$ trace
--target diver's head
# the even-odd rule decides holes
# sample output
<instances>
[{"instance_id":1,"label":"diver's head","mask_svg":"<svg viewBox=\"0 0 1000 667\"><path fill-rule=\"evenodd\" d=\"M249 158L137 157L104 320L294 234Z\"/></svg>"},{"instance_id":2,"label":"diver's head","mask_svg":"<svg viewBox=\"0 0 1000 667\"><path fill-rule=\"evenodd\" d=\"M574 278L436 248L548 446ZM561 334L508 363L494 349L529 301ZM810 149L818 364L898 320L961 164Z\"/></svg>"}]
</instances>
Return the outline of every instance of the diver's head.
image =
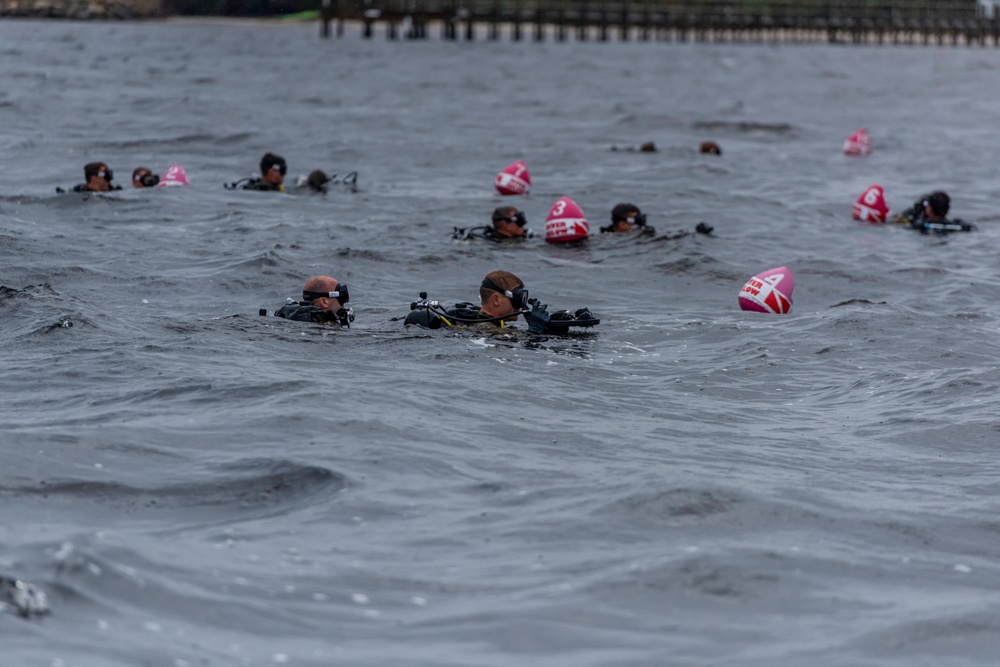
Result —
<instances>
[{"instance_id":1,"label":"diver's head","mask_svg":"<svg viewBox=\"0 0 1000 667\"><path fill-rule=\"evenodd\" d=\"M85 165L84 170L87 190L98 192L108 192L111 188L111 182L113 178L113 171L103 162L92 162Z\"/></svg>"},{"instance_id":2,"label":"diver's head","mask_svg":"<svg viewBox=\"0 0 1000 667\"><path fill-rule=\"evenodd\" d=\"M278 155L268 152L261 158L260 165L262 180L273 185L282 185L284 176L287 171L287 165L285 159Z\"/></svg>"},{"instance_id":3,"label":"diver's head","mask_svg":"<svg viewBox=\"0 0 1000 667\"><path fill-rule=\"evenodd\" d=\"M309 302L314 306L330 312L336 312L350 300L346 284L341 284L334 278L327 276L314 276L307 281L303 289L303 300Z\"/></svg>"},{"instance_id":4,"label":"diver's head","mask_svg":"<svg viewBox=\"0 0 1000 667\"><path fill-rule=\"evenodd\" d=\"M646 217L635 204L628 203L619 203L611 210L611 217L612 225L609 231L614 232L631 232L636 226L643 227L646 223Z\"/></svg>"},{"instance_id":5,"label":"diver's head","mask_svg":"<svg viewBox=\"0 0 1000 667\"><path fill-rule=\"evenodd\" d=\"M525 233L526 218L523 212L519 211L516 207L507 205L496 208L492 215L492 221L494 230L501 236L507 238L524 237Z\"/></svg>"},{"instance_id":6,"label":"diver's head","mask_svg":"<svg viewBox=\"0 0 1000 667\"><path fill-rule=\"evenodd\" d=\"M700 153L704 154L717 155L721 155L721 149L717 143L713 141L703 141L700 145Z\"/></svg>"},{"instance_id":7,"label":"diver's head","mask_svg":"<svg viewBox=\"0 0 1000 667\"><path fill-rule=\"evenodd\" d=\"M922 202L925 212L930 220L935 221L944 219L950 209L950 198L948 194L942 191L935 191L925 196Z\"/></svg>"},{"instance_id":8,"label":"diver's head","mask_svg":"<svg viewBox=\"0 0 1000 667\"><path fill-rule=\"evenodd\" d=\"M331 179L321 170L313 170L308 176L306 182L307 186L313 191L321 193L327 193L327 185Z\"/></svg>"},{"instance_id":9,"label":"diver's head","mask_svg":"<svg viewBox=\"0 0 1000 667\"><path fill-rule=\"evenodd\" d=\"M514 321L518 319L519 311L528 306L528 290L524 288L524 283L516 276L508 271L496 270L486 275L480 287L481 310L492 317L498 317L510 315L503 320Z\"/></svg>"},{"instance_id":10,"label":"diver's head","mask_svg":"<svg viewBox=\"0 0 1000 667\"><path fill-rule=\"evenodd\" d=\"M142 188L153 187L159 184L160 177L152 172L149 168L143 167L138 167L133 171L132 178L132 186L135 188Z\"/></svg>"}]
</instances>

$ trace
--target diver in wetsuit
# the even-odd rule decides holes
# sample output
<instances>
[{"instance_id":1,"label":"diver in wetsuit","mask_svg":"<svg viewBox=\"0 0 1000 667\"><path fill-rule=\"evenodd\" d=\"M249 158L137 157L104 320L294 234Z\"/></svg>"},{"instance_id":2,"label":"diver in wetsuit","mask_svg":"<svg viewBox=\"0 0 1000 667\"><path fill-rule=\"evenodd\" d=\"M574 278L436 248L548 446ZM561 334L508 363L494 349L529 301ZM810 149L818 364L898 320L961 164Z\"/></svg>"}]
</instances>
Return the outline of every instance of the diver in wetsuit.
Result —
<instances>
[{"instance_id":1,"label":"diver in wetsuit","mask_svg":"<svg viewBox=\"0 0 1000 667\"><path fill-rule=\"evenodd\" d=\"M530 297L522 281L515 275L507 271L497 270L486 275L480 286L481 305L477 308L473 303L460 303L446 310L436 302L426 300L426 293L421 293L421 300L413 303L404 323L434 329L447 325L481 326L495 332L506 328L506 323L515 321L523 314L528 325L528 332L532 334L566 334L570 326L592 327L600 322L585 307L572 314L567 311L548 313L547 306Z\"/></svg>"},{"instance_id":2,"label":"diver in wetsuit","mask_svg":"<svg viewBox=\"0 0 1000 667\"><path fill-rule=\"evenodd\" d=\"M900 224L907 224L913 229L925 234L932 232L939 234L945 234L958 231L966 232L975 230L976 226L970 223L966 223L959 219L949 220L946 216L950 209L950 198L948 194L942 191L934 191L918 199L913 205L902 212L892 217L889 221Z\"/></svg>"},{"instance_id":3,"label":"diver in wetsuit","mask_svg":"<svg viewBox=\"0 0 1000 667\"><path fill-rule=\"evenodd\" d=\"M600 228L601 233L621 233L630 232L637 228L639 229L642 235L655 235L655 228L646 225L646 215L640 211L639 207L630 203L624 202L616 205L611 212L611 225Z\"/></svg>"},{"instance_id":4,"label":"diver in wetsuit","mask_svg":"<svg viewBox=\"0 0 1000 667\"><path fill-rule=\"evenodd\" d=\"M533 237L533 232L525 227L526 219L525 214L512 205L497 207L491 216L492 226L481 226L469 228L454 228L453 238L458 240L481 239L497 242Z\"/></svg>"},{"instance_id":5,"label":"diver in wetsuit","mask_svg":"<svg viewBox=\"0 0 1000 667\"><path fill-rule=\"evenodd\" d=\"M600 228L601 233L625 233L638 230L640 236L655 236L656 232L652 226L647 225L647 219L646 214L641 212L638 206L631 203L623 202L616 205L611 212L611 225ZM696 233L711 235L714 228L701 221L695 228ZM673 232L669 232L662 238L675 239L681 238L690 234L688 230L678 230Z\"/></svg>"},{"instance_id":6,"label":"diver in wetsuit","mask_svg":"<svg viewBox=\"0 0 1000 667\"><path fill-rule=\"evenodd\" d=\"M291 299L282 307L274 312L275 316L291 320L348 326L355 320L353 310L344 306L350 299L347 286L328 276L316 276L309 279L304 286L301 303ZM260 314L265 315L267 310L262 310Z\"/></svg>"},{"instance_id":7,"label":"diver in wetsuit","mask_svg":"<svg viewBox=\"0 0 1000 667\"><path fill-rule=\"evenodd\" d=\"M241 180L226 187L244 190L285 192L284 177L287 172L287 164L284 157L268 152L261 158L260 165L261 176Z\"/></svg>"},{"instance_id":8,"label":"diver in wetsuit","mask_svg":"<svg viewBox=\"0 0 1000 667\"><path fill-rule=\"evenodd\" d=\"M85 183L75 185L71 190L74 192L106 192L110 191L121 190L121 186L112 185L113 174L113 170L107 166L105 162L91 162L84 166ZM56 187L56 193L62 193L66 192L60 187Z\"/></svg>"},{"instance_id":9,"label":"diver in wetsuit","mask_svg":"<svg viewBox=\"0 0 1000 667\"><path fill-rule=\"evenodd\" d=\"M156 174L146 167L138 167L133 171L132 178L132 184L133 188L147 188L157 186L160 182L160 177Z\"/></svg>"}]
</instances>

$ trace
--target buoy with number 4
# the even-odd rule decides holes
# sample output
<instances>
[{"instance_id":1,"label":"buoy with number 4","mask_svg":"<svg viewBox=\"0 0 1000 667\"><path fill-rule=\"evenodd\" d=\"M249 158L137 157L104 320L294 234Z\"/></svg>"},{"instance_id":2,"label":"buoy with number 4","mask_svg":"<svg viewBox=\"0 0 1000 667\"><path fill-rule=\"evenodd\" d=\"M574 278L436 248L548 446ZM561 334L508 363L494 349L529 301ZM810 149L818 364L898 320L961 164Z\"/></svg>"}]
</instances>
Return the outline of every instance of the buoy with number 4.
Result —
<instances>
[{"instance_id":1,"label":"buoy with number 4","mask_svg":"<svg viewBox=\"0 0 1000 667\"><path fill-rule=\"evenodd\" d=\"M739 295L739 305L742 310L778 314L784 314L789 312L792 304L792 294L794 287L794 281L792 273L787 267L782 266L758 274L748 280L741 289Z\"/></svg>"},{"instance_id":2,"label":"buoy with number 4","mask_svg":"<svg viewBox=\"0 0 1000 667\"><path fill-rule=\"evenodd\" d=\"M887 219L889 208L886 202L883 188L877 184L873 184L854 202L852 209L852 217L856 220L873 223L885 223Z\"/></svg>"},{"instance_id":3,"label":"buoy with number 4","mask_svg":"<svg viewBox=\"0 0 1000 667\"><path fill-rule=\"evenodd\" d=\"M522 161L518 160L505 167L495 178L495 186L498 192L502 195L525 195L529 194L531 186L531 181L529 172L526 164Z\"/></svg>"},{"instance_id":4,"label":"buoy with number 4","mask_svg":"<svg viewBox=\"0 0 1000 667\"><path fill-rule=\"evenodd\" d=\"M589 237L589 224L582 211L576 203L568 197L561 197L552 206L547 217L545 227L545 241L551 243L565 243L582 240Z\"/></svg>"},{"instance_id":5,"label":"buoy with number 4","mask_svg":"<svg viewBox=\"0 0 1000 667\"><path fill-rule=\"evenodd\" d=\"M159 184L160 187L185 186L190 184L185 171L179 164L174 164L165 172Z\"/></svg>"},{"instance_id":6,"label":"buoy with number 4","mask_svg":"<svg viewBox=\"0 0 1000 667\"><path fill-rule=\"evenodd\" d=\"M869 134L866 129L862 128L854 132L844 143L843 150L846 155L855 156L864 156L869 155L872 151L872 146Z\"/></svg>"}]
</instances>

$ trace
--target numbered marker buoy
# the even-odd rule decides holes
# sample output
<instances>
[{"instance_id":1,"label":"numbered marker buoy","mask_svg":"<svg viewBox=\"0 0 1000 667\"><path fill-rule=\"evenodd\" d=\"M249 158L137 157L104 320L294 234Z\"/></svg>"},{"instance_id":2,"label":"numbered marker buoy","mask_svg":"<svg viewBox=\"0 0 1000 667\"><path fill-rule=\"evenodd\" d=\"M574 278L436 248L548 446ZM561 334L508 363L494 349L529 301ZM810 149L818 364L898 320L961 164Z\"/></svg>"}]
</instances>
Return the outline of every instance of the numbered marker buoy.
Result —
<instances>
[{"instance_id":1,"label":"numbered marker buoy","mask_svg":"<svg viewBox=\"0 0 1000 667\"><path fill-rule=\"evenodd\" d=\"M165 172L159 184L160 187L179 186L186 186L190 184L185 171L179 164L174 164Z\"/></svg>"},{"instance_id":2,"label":"numbered marker buoy","mask_svg":"<svg viewBox=\"0 0 1000 667\"><path fill-rule=\"evenodd\" d=\"M525 195L529 194L531 185L530 175L526 164L522 161L518 160L504 168L495 178L495 186L498 192L502 195Z\"/></svg>"},{"instance_id":3,"label":"numbered marker buoy","mask_svg":"<svg viewBox=\"0 0 1000 667\"><path fill-rule=\"evenodd\" d=\"M874 184L867 189L854 203L852 209L852 217L856 220L873 223L885 223L887 219L889 208L885 200L883 188L880 185Z\"/></svg>"},{"instance_id":4,"label":"numbered marker buoy","mask_svg":"<svg viewBox=\"0 0 1000 667\"><path fill-rule=\"evenodd\" d=\"M574 201L568 197L561 197L552 206L547 217L545 227L545 241L551 243L564 243L586 239L589 235L589 224L582 211Z\"/></svg>"},{"instance_id":5,"label":"numbered marker buoy","mask_svg":"<svg viewBox=\"0 0 1000 667\"><path fill-rule=\"evenodd\" d=\"M788 313L792 304L792 294L794 287L794 281L792 273L787 267L782 266L758 274L747 281L740 291L738 300L741 310L778 314Z\"/></svg>"},{"instance_id":6,"label":"numbered marker buoy","mask_svg":"<svg viewBox=\"0 0 1000 667\"><path fill-rule=\"evenodd\" d=\"M866 156L872 152L872 146L869 134L866 129L863 128L856 131L846 139L843 146L843 150L846 155L855 156Z\"/></svg>"}]
</instances>

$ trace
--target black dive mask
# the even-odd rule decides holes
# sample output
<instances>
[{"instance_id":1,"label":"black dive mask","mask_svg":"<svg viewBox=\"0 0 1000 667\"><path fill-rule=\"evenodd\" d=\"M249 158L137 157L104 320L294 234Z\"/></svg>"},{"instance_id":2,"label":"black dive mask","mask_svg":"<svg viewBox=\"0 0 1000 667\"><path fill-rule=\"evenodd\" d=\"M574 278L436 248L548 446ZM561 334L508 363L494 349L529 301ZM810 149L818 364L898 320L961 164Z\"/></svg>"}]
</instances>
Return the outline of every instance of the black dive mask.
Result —
<instances>
[{"instance_id":1,"label":"black dive mask","mask_svg":"<svg viewBox=\"0 0 1000 667\"><path fill-rule=\"evenodd\" d=\"M517 287L512 291L508 291L501 288L486 277L482 283L482 287L494 291L507 297L511 300L512 305L515 310L520 310L528 306L529 291L522 286Z\"/></svg>"},{"instance_id":2,"label":"black dive mask","mask_svg":"<svg viewBox=\"0 0 1000 667\"><path fill-rule=\"evenodd\" d=\"M281 175L284 176L287 170L287 167L285 163L275 163L270 166L268 170L273 169L278 170Z\"/></svg>"},{"instance_id":3,"label":"black dive mask","mask_svg":"<svg viewBox=\"0 0 1000 667\"><path fill-rule=\"evenodd\" d=\"M634 224L643 228L646 224L646 214L641 212L636 215L632 217L624 219L631 224Z\"/></svg>"},{"instance_id":4,"label":"black dive mask","mask_svg":"<svg viewBox=\"0 0 1000 667\"><path fill-rule=\"evenodd\" d=\"M151 173L148 173L135 178L141 183L143 187L153 187L159 184L160 180L159 175Z\"/></svg>"},{"instance_id":5,"label":"black dive mask","mask_svg":"<svg viewBox=\"0 0 1000 667\"><path fill-rule=\"evenodd\" d=\"M99 171L96 175L110 183L113 179L113 170L109 167L105 167L103 170Z\"/></svg>"},{"instance_id":6,"label":"black dive mask","mask_svg":"<svg viewBox=\"0 0 1000 667\"><path fill-rule=\"evenodd\" d=\"M513 216L507 217L498 215L494 215L493 220L495 222L506 221L515 223L519 227L523 228L527 223L525 215L522 211L517 211Z\"/></svg>"},{"instance_id":7,"label":"black dive mask","mask_svg":"<svg viewBox=\"0 0 1000 667\"><path fill-rule=\"evenodd\" d=\"M522 211L518 211L515 215L511 221L515 222L521 228L525 227L527 221L525 216Z\"/></svg>"},{"instance_id":8,"label":"black dive mask","mask_svg":"<svg viewBox=\"0 0 1000 667\"><path fill-rule=\"evenodd\" d=\"M303 300L310 302L322 297L335 298L342 304L346 304L350 299L347 285L343 283L339 283L336 291L328 292L316 292L303 290Z\"/></svg>"}]
</instances>

